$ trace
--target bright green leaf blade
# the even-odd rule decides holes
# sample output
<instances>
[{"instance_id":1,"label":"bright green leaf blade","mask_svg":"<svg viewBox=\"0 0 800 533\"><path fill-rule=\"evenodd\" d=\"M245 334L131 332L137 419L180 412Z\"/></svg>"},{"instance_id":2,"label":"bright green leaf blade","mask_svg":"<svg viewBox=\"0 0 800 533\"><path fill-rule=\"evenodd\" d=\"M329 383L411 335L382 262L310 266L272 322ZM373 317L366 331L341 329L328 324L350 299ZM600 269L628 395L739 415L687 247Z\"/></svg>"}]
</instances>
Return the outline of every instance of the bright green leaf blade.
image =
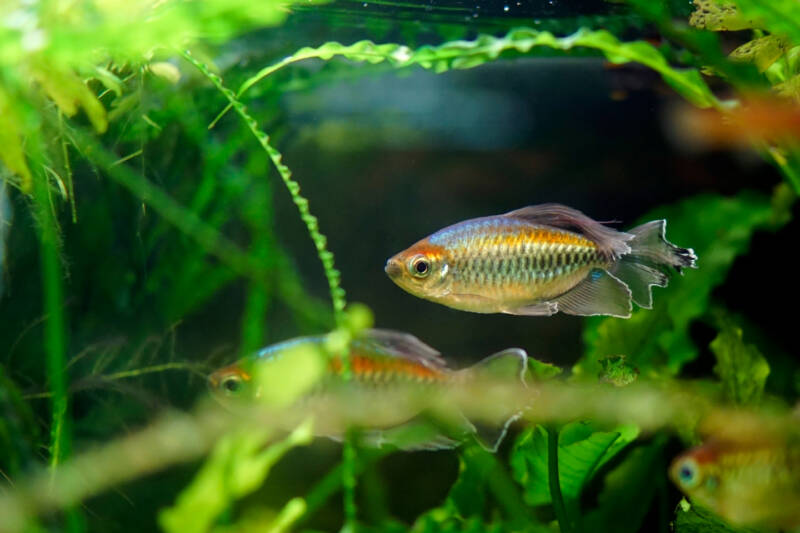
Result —
<instances>
[{"instance_id":1,"label":"bright green leaf blade","mask_svg":"<svg viewBox=\"0 0 800 533\"><path fill-rule=\"evenodd\" d=\"M628 362L639 369L645 376L664 370L675 375L683 365L697 356L699 350L689 337L689 325L707 311L712 290L723 282L735 258L747 250L753 233L762 229L775 229L787 221L782 206L777 212L768 197L759 194L744 192L735 197L726 197L706 195L688 199L678 204L658 209L644 217L645 220L663 218L667 220L667 238L672 242L693 248L698 256L698 268L673 277L667 289L653 288L654 304L652 309L635 309L630 319L592 317L588 320L584 332L584 340L587 346L586 355L573 367L576 375L597 376L601 370L599 360L613 355L625 355Z\"/></svg>"},{"instance_id":2,"label":"bright green leaf blade","mask_svg":"<svg viewBox=\"0 0 800 533\"><path fill-rule=\"evenodd\" d=\"M800 44L800 11L796 0L732 0L744 19L756 21L751 27L757 27L765 29L772 33L787 36L795 45Z\"/></svg>"}]
</instances>

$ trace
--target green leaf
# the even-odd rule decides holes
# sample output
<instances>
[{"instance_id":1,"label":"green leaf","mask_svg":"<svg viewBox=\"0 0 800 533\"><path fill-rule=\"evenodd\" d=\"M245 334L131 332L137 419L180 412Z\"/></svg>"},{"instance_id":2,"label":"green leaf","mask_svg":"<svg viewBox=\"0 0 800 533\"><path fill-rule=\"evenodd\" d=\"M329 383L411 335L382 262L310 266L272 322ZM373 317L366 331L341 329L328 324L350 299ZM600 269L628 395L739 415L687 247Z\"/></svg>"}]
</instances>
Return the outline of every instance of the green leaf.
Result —
<instances>
[{"instance_id":1,"label":"green leaf","mask_svg":"<svg viewBox=\"0 0 800 533\"><path fill-rule=\"evenodd\" d=\"M553 364L541 361L531 357L529 357L527 361L527 378L533 381L543 381L548 380L562 373L563 369Z\"/></svg>"},{"instance_id":2,"label":"green leaf","mask_svg":"<svg viewBox=\"0 0 800 533\"><path fill-rule=\"evenodd\" d=\"M522 526L527 531L545 531L545 527L534 520L529 514L519 493L519 487L509 478L505 469L493 454L476 445L470 445L463 448L459 456L459 474L443 505L427 512L418 518L412 530L416 532L429 531L500 531L519 530ZM494 520L489 524L483 522L483 518L487 513L490 498L498 503L505 516L503 522L497 521L497 516L493 515Z\"/></svg>"},{"instance_id":3,"label":"green leaf","mask_svg":"<svg viewBox=\"0 0 800 533\"><path fill-rule=\"evenodd\" d=\"M634 426L622 426L611 432L596 431L590 423L577 422L566 425L559 434L559 476L562 495L566 501L577 502L584 487L603 466L638 436L639 430ZM523 432L517 440L512 451L511 464L514 478L524 487L525 501L531 505L541 505L551 503L551 497L548 483L548 466L547 431L543 426L537 426Z\"/></svg>"},{"instance_id":4,"label":"green leaf","mask_svg":"<svg viewBox=\"0 0 800 533\"><path fill-rule=\"evenodd\" d=\"M460 40L448 42L438 46L424 46L415 50L400 44L377 44L370 41L360 41L347 46L337 42L329 42L317 48L303 48L277 63L264 68L241 85L237 93L239 97L255 84L287 65L310 58L329 60L335 56L340 56L353 61L375 63L386 61L399 68L415 65L440 73L448 70L473 68L496 59L506 52L527 53L536 47L546 47L565 52L579 46L599 51L612 63L638 62L659 72L664 80L689 101L700 107L716 106L718 102L698 72L693 69L674 69L656 48L644 41L622 42L606 30L591 31L583 28L572 34L564 37L556 37L552 33L528 28L518 28L510 31L503 38L484 34L471 41Z\"/></svg>"},{"instance_id":5,"label":"green leaf","mask_svg":"<svg viewBox=\"0 0 800 533\"><path fill-rule=\"evenodd\" d=\"M22 191L28 193L32 191L32 176L24 152L22 142L22 134L24 130L19 117L14 111L11 98L0 87L0 162L6 165L10 171L18 176L20 180L19 185Z\"/></svg>"},{"instance_id":6,"label":"green leaf","mask_svg":"<svg viewBox=\"0 0 800 533\"><path fill-rule=\"evenodd\" d=\"M599 360L611 356L623 354L629 363L635 366L646 376L665 371L675 375L685 363L697 357L699 350L689 336L689 325L707 311L712 290L723 282L735 258L747 251L753 233L762 229L774 230L786 222L785 206L775 207L769 198L760 194L745 192L733 197L706 195L690 198L678 204L657 209L645 216L644 220L663 218L667 220L667 238L672 242L693 248L698 256L698 268L673 277L666 289L654 288L654 309L635 309L630 319L595 317L588 319L584 331L584 338L587 348L585 355L572 369L576 375L597 376L601 370Z\"/></svg>"},{"instance_id":7,"label":"green leaf","mask_svg":"<svg viewBox=\"0 0 800 533\"><path fill-rule=\"evenodd\" d=\"M733 60L754 63L760 72L764 72L788 50L789 44L787 40L779 36L773 35L768 35L763 37L750 41L738 47L731 52L729 56Z\"/></svg>"},{"instance_id":8,"label":"green leaf","mask_svg":"<svg viewBox=\"0 0 800 533\"><path fill-rule=\"evenodd\" d=\"M103 133L107 130L108 122L106 111L95 95L84 83L80 78L70 71L61 69L51 63L37 63L32 70L32 75L64 114L71 117L77 113L79 107L85 111L90 121L98 133Z\"/></svg>"},{"instance_id":9,"label":"green leaf","mask_svg":"<svg viewBox=\"0 0 800 533\"><path fill-rule=\"evenodd\" d=\"M733 0L743 18L755 21L751 27L762 28L772 33L787 36L795 45L800 44L800 12L796 0Z\"/></svg>"},{"instance_id":10,"label":"green leaf","mask_svg":"<svg viewBox=\"0 0 800 533\"><path fill-rule=\"evenodd\" d=\"M307 420L283 441L271 445L264 450L264 446L272 432L263 428L256 428L246 432L227 435L220 440L192 482L181 492L174 506L161 511L158 518L161 528L168 533L181 533L189 531L208 531L218 517L232 502L258 489L263 483L273 465L293 447L308 444L312 438L311 422Z\"/></svg>"},{"instance_id":11,"label":"green leaf","mask_svg":"<svg viewBox=\"0 0 800 533\"><path fill-rule=\"evenodd\" d=\"M745 344L742 337L742 329L734 325L729 320L724 320L719 333L715 339L711 342L710 347L717 359L717 363L714 369L716 374L720 377L725 395L737 404L757 404L761 399L770 369L769 364L757 348L753 345Z\"/></svg>"},{"instance_id":12,"label":"green leaf","mask_svg":"<svg viewBox=\"0 0 800 533\"><path fill-rule=\"evenodd\" d=\"M692 0L697 9L690 17L689 24L694 27L714 31L734 31L747 29L760 28L758 21L741 12L737 7L734 2L717 0Z\"/></svg>"},{"instance_id":13,"label":"green leaf","mask_svg":"<svg viewBox=\"0 0 800 533\"><path fill-rule=\"evenodd\" d=\"M605 358L599 361L602 371L599 377L601 381L612 384L616 386L624 386L633 383L638 377L639 373L638 369L627 363L624 355L618 355Z\"/></svg>"},{"instance_id":14,"label":"green leaf","mask_svg":"<svg viewBox=\"0 0 800 533\"><path fill-rule=\"evenodd\" d=\"M646 445L634 448L621 463L606 476L603 487L598 497L598 507L585 515L583 519L583 530L588 531L613 531L617 533L634 533L639 530L660 484L665 486L663 455L665 438L658 438Z\"/></svg>"}]
</instances>

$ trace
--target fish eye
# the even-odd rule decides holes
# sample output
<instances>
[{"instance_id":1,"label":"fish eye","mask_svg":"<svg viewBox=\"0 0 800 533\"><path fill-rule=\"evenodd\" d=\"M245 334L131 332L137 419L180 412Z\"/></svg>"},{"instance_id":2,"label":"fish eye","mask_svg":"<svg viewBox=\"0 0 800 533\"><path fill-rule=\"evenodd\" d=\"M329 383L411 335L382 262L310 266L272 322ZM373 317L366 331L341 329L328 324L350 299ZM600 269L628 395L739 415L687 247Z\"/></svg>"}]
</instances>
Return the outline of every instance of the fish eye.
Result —
<instances>
[{"instance_id":1,"label":"fish eye","mask_svg":"<svg viewBox=\"0 0 800 533\"><path fill-rule=\"evenodd\" d=\"M222 380L221 385L225 392L230 394L234 394L240 391L242 385L242 381L240 377L236 376L228 376Z\"/></svg>"},{"instance_id":2,"label":"fish eye","mask_svg":"<svg viewBox=\"0 0 800 533\"><path fill-rule=\"evenodd\" d=\"M677 476L679 481L684 487L689 488L695 487L699 482L699 469L697 464L693 459L688 459L681 463L677 471Z\"/></svg>"},{"instance_id":3,"label":"fish eye","mask_svg":"<svg viewBox=\"0 0 800 533\"><path fill-rule=\"evenodd\" d=\"M430 272L431 268L429 260L425 257L420 255L413 257L409 264L409 270L413 276L422 278L427 276Z\"/></svg>"}]
</instances>

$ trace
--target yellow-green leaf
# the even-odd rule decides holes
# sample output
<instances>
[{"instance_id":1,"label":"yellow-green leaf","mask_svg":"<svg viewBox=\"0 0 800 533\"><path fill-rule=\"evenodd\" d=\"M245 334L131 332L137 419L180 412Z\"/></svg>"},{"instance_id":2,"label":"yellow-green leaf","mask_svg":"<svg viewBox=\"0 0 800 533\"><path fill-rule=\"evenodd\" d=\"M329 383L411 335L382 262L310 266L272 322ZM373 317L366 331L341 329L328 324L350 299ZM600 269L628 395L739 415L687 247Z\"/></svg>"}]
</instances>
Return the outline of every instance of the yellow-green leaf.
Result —
<instances>
[{"instance_id":1,"label":"yellow-green leaf","mask_svg":"<svg viewBox=\"0 0 800 533\"><path fill-rule=\"evenodd\" d=\"M753 63L761 73L768 68L784 54L788 50L789 42L784 38L774 35L768 35L763 37L750 41L734 49L729 56L732 60Z\"/></svg>"},{"instance_id":2,"label":"yellow-green leaf","mask_svg":"<svg viewBox=\"0 0 800 533\"><path fill-rule=\"evenodd\" d=\"M696 9L690 17L689 24L694 27L714 31L734 31L746 29L759 28L760 26L754 19L743 15L734 3L728 2L721 2L714 0L694 0Z\"/></svg>"},{"instance_id":3,"label":"yellow-green leaf","mask_svg":"<svg viewBox=\"0 0 800 533\"><path fill-rule=\"evenodd\" d=\"M97 132L103 133L107 130L108 122L106 111L95 95L76 74L66 70L62 71L53 65L39 62L32 69L33 76L45 92L67 116L73 116L82 108Z\"/></svg>"},{"instance_id":4,"label":"yellow-green leaf","mask_svg":"<svg viewBox=\"0 0 800 533\"><path fill-rule=\"evenodd\" d=\"M32 176L25 157L22 142L22 130L18 116L10 104L10 100L4 91L0 90L0 160L10 171L18 176L20 180L19 185L23 192L30 193L32 186Z\"/></svg>"}]
</instances>

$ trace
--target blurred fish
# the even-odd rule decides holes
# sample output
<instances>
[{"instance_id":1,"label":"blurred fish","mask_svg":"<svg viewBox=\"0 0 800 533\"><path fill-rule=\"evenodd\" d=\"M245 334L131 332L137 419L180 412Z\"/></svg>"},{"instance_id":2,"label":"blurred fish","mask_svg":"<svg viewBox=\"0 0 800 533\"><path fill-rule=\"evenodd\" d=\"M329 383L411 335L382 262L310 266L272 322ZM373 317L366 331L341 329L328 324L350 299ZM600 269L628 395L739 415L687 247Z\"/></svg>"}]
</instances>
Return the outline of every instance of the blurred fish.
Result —
<instances>
[{"instance_id":1,"label":"blurred fish","mask_svg":"<svg viewBox=\"0 0 800 533\"><path fill-rule=\"evenodd\" d=\"M700 109L692 106L682 105L676 106L665 116L667 132L676 143L688 149L749 148L755 143L765 142L770 144L790 142L796 142L800 137L800 106L788 99L783 99L760 97L752 97L743 101L741 105L723 111L710 109Z\"/></svg>"},{"instance_id":2,"label":"blurred fish","mask_svg":"<svg viewBox=\"0 0 800 533\"><path fill-rule=\"evenodd\" d=\"M334 386L365 387L373 391L399 384L436 385L464 385L475 379L521 380L524 385L527 366L527 353L520 348L511 348L489 356L471 367L461 370L450 370L439 352L410 334L388 330L370 329L351 342L348 355L353 382L344 382L342 359L334 356L329 360L326 377L313 394L325 394ZM261 393L248 368L255 364L267 362L301 346L319 349L325 345L325 335L296 338L266 347L252 356L217 370L209 376L209 386L218 397L245 397L258 398ZM499 446L510 424L521 415L515 410L501 426L490 427L476 426L463 419L463 429L468 433L476 433L481 444L493 452ZM459 443L442 435L435 435L432 440L403 447L413 449L433 449L454 447ZM375 430L367 433L367 439L378 445L383 442L391 442L386 431Z\"/></svg>"},{"instance_id":3,"label":"blurred fish","mask_svg":"<svg viewBox=\"0 0 800 533\"><path fill-rule=\"evenodd\" d=\"M691 249L677 247L665 240L666 220L651 221L626 232L616 231L574 209L559 204L544 204L524 208L501 215L472 219L442 229L387 260L385 271L396 284L411 294L457 309L481 313L504 313L520 315L551 315L559 311L575 315L607 315L625 318L630 316L632 308L631 300L644 308L652 308L651 286L667 286L669 269L695 268L696 257Z\"/></svg>"},{"instance_id":4,"label":"blurred fish","mask_svg":"<svg viewBox=\"0 0 800 533\"><path fill-rule=\"evenodd\" d=\"M787 445L785 441L749 439L745 442L712 439L680 456L672 463L669 474L672 480L693 502L709 508L734 525L789 529L800 527L800 443Z\"/></svg>"}]
</instances>

